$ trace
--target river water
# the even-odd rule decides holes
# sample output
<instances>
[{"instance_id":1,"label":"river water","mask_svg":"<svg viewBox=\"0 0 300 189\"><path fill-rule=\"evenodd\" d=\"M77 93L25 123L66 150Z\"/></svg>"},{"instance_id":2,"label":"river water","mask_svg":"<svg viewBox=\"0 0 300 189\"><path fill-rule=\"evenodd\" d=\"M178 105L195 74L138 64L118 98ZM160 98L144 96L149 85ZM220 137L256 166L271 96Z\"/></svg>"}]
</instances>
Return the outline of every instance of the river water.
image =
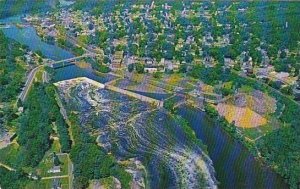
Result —
<instances>
[{"instance_id":1,"label":"river water","mask_svg":"<svg viewBox=\"0 0 300 189\"><path fill-rule=\"evenodd\" d=\"M10 38L15 40L22 44L26 45L27 46L33 51L41 51L44 56L50 59L55 60L60 60L74 57L74 55L68 51L61 48L55 45L48 44L42 41L38 35L37 36L36 30L32 27L17 28L16 26L12 26L8 28L2 29L5 35Z\"/></svg>"},{"instance_id":2,"label":"river water","mask_svg":"<svg viewBox=\"0 0 300 189\"><path fill-rule=\"evenodd\" d=\"M79 77L86 77L93 80L97 81L101 83L105 83L112 80L116 78L115 76L107 74L103 74L94 72L92 69L86 68L79 68L79 67L75 65L71 65L69 66L63 67L55 69L55 73L54 80L56 82L60 81L67 80Z\"/></svg>"},{"instance_id":3,"label":"river water","mask_svg":"<svg viewBox=\"0 0 300 189\"><path fill-rule=\"evenodd\" d=\"M207 145L210 158L212 159L216 173L216 177L220 183L219 187L231 189L232 188L247 188L251 189L255 188L265 188L272 189L277 188L279 189L288 188L283 179L271 170L262 166L250 153L243 145L236 140L232 139L219 125L213 123L213 122L205 113L200 110L185 106L183 106L178 109L178 113L189 122L197 137L202 140L205 145Z\"/></svg>"},{"instance_id":4,"label":"river water","mask_svg":"<svg viewBox=\"0 0 300 189\"><path fill-rule=\"evenodd\" d=\"M287 186L279 175L274 173L273 171L260 165L249 152L238 142L234 140L221 128L205 115L205 113L199 110L184 106L181 106L178 111L180 115L190 122L191 127L195 132L197 137L202 140L205 145L207 145L210 158L212 159L216 173L216 178L220 183L219 187L222 188L234 189L255 188L287 188ZM69 58L74 56L73 54L55 45L50 45L42 41L41 40L33 27L19 28L13 26L13 27L6 29L2 29L7 37L14 39L22 44L26 45L33 51L39 50L48 58L55 60L59 60ZM57 69L55 80L59 81L81 76L85 76L103 83L104 82L111 80L111 78L105 78L94 74L91 70L82 69L74 65ZM1 19L0 22L9 22L9 21Z\"/></svg>"},{"instance_id":5,"label":"river water","mask_svg":"<svg viewBox=\"0 0 300 189\"><path fill-rule=\"evenodd\" d=\"M74 57L74 55L70 52L61 48L56 45L47 44L46 42L42 41L40 37L38 36L36 31L34 27L29 27L19 28L13 25L11 27L7 28L3 28L1 29L7 37L16 40L16 41L29 47L30 50L35 51L41 51L44 56L50 59L55 60L60 60ZM12 17L9 17L4 19L0 19L0 24L21 23L21 21L20 16L16 16Z\"/></svg>"}]
</instances>

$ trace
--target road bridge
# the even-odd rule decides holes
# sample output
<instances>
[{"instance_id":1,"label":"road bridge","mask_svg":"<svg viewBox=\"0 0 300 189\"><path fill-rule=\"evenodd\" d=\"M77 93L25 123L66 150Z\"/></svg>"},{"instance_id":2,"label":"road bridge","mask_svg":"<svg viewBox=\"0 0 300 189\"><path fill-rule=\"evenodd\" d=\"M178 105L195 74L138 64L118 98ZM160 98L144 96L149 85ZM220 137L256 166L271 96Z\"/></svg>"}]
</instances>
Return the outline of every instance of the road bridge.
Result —
<instances>
[{"instance_id":1,"label":"road bridge","mask_svg":"<svg viewBox=\"0 0 300 189\"><path fill-rule=\"evenodd\" d=\"M93 53L87 53L85 54L84 54L80 56L70 58L62 60L57 61L50 63L50 67L55 68L62 67L75 64L74 62L75 62L81 59L89 57L94 57L97 55Z\"/></svg>"},{"instance_id":2,"label":"road bridge","mask_svg":"<svg viewBox=\"0 0 300 189\"><path fill-rule=\"evenodd\" d=\"M0 29L5 29L10 28L14 26L21 27L28 27L31 25L28 23L0 23Z\"/></svg>"},{"instance_id":3,"label":"road bridge","mask_svg":"<svg viewBox=\"0 0 300 189\"><path fill-rule=\"evenodd\" d=\"M25 85L20 95L19 94L19 99L23 102L24 102L32 85L37 72L43 67L46 65L40 65L29 72ZM83 58L88 57L92 57L96 54L90 53L88 53L80 56L67 59L54 62L49 64L50 67L55 67L55 65L57 65L64 64L61 66L66 66L65 63L69 63ZM73 64L75 63L70 63ZM71 64L67 64L69 65Z\"/></svg>"}]
</instances>

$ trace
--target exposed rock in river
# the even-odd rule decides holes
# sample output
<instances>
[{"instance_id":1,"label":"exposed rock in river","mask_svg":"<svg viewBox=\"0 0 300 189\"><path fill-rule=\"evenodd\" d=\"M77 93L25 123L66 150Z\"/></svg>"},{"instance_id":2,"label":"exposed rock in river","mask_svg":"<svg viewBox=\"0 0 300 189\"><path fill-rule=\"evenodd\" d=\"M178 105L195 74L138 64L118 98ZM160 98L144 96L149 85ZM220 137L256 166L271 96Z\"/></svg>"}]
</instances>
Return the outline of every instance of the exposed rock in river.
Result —
<instances>
[{"instance_id":1,"label":"exposed rock in river","mask_svg":"<svg viewBox=\"0 0 300 189\"><path fill-rule=\"evenodd\" d=\"M163 109L157 109L144 102L104 89L98 89L90 84L84 82L77 85L70 84L66 85L62 84L57 87L60 89L60 94L68 110L80 112L80 123L87 131L91 133L96 130L98 134L97 143L116 156L121 161L129 161L127 171L133 175L133 188L217 188L212 162L199 145L190 139L185 132L179 121Z\"/></svg>"}]
</instances>

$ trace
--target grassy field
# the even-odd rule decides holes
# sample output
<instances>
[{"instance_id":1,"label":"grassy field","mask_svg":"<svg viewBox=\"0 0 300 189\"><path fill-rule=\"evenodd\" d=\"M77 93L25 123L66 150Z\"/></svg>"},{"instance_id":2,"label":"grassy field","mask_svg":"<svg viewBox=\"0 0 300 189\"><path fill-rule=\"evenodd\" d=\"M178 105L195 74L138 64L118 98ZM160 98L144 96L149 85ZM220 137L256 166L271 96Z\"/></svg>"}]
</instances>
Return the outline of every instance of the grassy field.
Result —
<instances>
[{"instance_id":1,"label":"grassy field","mask_svg":"<svg viewBox=\"0 0 300 189\"><path fill-rule=\"evenodd\" d=\"M61 163L61 172L59 173L54 174L52 173L48 173L48 169L49 170L54 166L53 164L52 155L54 151L56 154L60 152L60 146L59 141L55 140L54 140L50 150L46 153L44 157L37 167L33 168L26 168L26 171L29 172L36 172L39 176L44 177L56 176L67 175L68 173L68 159L67 155L58 155L58 157Z\"/></svg>"},{"instance_id":2,"label":"grassy field","mask_svg":"<svg viewBox=\"0 0 300 189\"><path fill-rule=\"evenodd\" d=\"M53 164L52 157L51 153L47 154L37 167L35 169L38 174L42 177L46 177L57 176L67 175L68 173L68 159L67 155L59 155L58 157L61 163L61 172L59 173L48 173L48 169L49 170L54 166Z\"/></svg>"},{"instance_id":3,"label":"grassy field","mask_svg":"<svg viewBox=\"0 0 300 189\"><path fill-rule=\"evenodd\" d=\"M37 81L42 81L43 73L45 69L44 68L43 66L42 69L41 67L37 73L36 72L36 77L35 77Z\"/></svg>"},{"instance_id":4,"label":"grassy field","mask_svg":"<svg viewBox=\"0 0 300 189\"><path fill-rule=\"evenodd\" d=\"M19 145L17 143L13 143L8 146L7 147L0 150L0 162L4 164L8 165L14 168L17 164L19 155Z\"/></svg>"},{"instance_id":5,"label":"grassy field","mask_svg":"<svg viewBox=\"0 0 300 189\"><path fill-rule=\"evenodd\" d=\"M43 180L31 181L27 184L25 189L51 189L52 187L53 179L46 179L48 180ZM68 189L69 187L69 183L68 178L59 178L61 184L61 188L64 189Z\"/></svg>"},{"instance_id":6,"label":"grassy field","mask_svg":"<svg viewBox=\"0 0 300 189\"><path fill-rule=\"evenodd\" d=\"M220 115L224 116L227 120L227 121L231 123L231 122L235 121L235 125L238 127L245 128L253 128L264 125L267 123L267 119L247 107L239 107L232 105L221 103L216 107Z\"/></svg>"}]
</instances>

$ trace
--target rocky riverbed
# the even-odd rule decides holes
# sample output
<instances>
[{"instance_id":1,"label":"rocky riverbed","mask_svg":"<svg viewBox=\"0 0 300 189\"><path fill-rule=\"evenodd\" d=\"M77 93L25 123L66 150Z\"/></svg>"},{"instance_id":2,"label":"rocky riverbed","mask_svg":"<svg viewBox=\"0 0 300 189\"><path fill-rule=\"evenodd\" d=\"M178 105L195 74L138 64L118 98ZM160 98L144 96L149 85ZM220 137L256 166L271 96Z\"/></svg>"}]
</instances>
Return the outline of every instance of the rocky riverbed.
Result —
<instances>
[{"instance_id":1,"label":"rocky riverbed","mask_svg":"<svg viewBox=\"0 0 300 189\"><path fill-rule=\"evenodd\" d=\"M217 188L217 182L215 178L211 160L206 154L201 147L189 138L177 118L175 118L163 109L158 109L136 99L104 89L98 89L90 84L83 82L78 84L66 83L61 82L58 86L61 98L69 111L78 112L81 126L85 128L90 134L97 135L97 143L103 147L107 151L115 155L120 162L129 162L127 171L133 175L133 188Z\"/></svg>"}]
</instances>

